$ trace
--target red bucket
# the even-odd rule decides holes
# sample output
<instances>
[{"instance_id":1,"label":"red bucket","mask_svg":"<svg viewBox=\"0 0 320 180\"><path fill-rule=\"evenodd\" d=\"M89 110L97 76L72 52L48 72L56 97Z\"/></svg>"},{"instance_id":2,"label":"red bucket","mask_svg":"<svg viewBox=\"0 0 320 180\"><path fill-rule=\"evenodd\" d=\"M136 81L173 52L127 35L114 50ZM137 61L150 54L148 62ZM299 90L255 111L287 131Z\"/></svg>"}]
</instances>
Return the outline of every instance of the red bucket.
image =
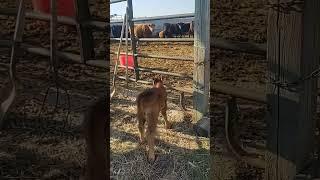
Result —
<instances>
[{"instance_id":1,"label":"red bucket","mask_svg":"<svg viewBox=\"0 0 320 180\"><path fill-rule=\"evenodd\" d=\"M128 69L134 69L134 59L132 55L128 55ZM119 56L120 64L121 66L126 67L126 55L122 54Z\"/></svg>"},{"instance_id":2,"label":"red bucket","mask_svg":"<svg viewBox=\"0 0 320 180\"><path fill-rule=\"evenodd\" d=\"M74 0L57 0L57 15L60 16L64 16L75 17L75 11ZM32 3L34 11L36 11L40 13L49 14L50 14L50 5L51 0L32 0Z\"/></svg>"}]
</instances>

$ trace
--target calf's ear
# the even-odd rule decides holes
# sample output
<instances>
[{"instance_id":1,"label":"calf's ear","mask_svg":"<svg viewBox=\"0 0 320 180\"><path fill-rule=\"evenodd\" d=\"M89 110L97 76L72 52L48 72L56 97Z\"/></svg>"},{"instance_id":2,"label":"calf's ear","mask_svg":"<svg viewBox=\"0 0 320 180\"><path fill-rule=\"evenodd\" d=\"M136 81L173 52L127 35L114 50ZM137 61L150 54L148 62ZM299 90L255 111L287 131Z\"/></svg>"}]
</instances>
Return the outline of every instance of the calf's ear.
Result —
<instances>
[{"instance_id":1,"label":"calf's ear","mask_svg":"<svg viewBox=\"0 0 320 180\"><path fill-rule=\"evenodd\" d=\"M157 78L153 78L152 81L152 85L155 85L156 79Z\"/></svg>"}]
</instances>

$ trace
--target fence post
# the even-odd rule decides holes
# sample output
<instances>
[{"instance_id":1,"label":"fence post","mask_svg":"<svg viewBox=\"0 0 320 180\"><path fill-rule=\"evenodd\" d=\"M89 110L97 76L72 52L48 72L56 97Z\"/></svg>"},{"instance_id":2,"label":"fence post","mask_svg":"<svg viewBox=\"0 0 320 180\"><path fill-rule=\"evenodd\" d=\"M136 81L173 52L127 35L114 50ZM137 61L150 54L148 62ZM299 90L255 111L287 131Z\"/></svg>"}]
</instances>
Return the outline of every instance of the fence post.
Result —
<instances>
[{"instance_id":1,"label":"fence post","mask_svg":"<svg viewBox=\"0 0 320 180\"><path fill-rule=\"evenodd\" d=\"M195 20L194 43L194 61L193 84L193 103L194 109L193 116L194 120L198 121L208 112L209 98L210 76L210 16L210 0L202 0L200 1L195 1Z\"/></svg>"},{"instance_id":2,"label":"fence post","mask_svg":"<svg viewBox=\"0 0 320 180\"><path fill-rule=\"evenodd\" d=\"M81 61L84 63L91 58L93 58L95 53L94 50L94 44L93 40L92 29L90 29L90 27L83 26L83 24L82 23L91 19L91 15L90 14L88 0L74 0L76 12L76 17L77 23L76 27L80 37L80 49Z\"/></svg>"},{"instance_id":3,"label":"fence post","mask_svg":"<svg viewBox=\"0 0 320 180\"><path fill-rule=\"evenodd\" d=\"M314 145L315 122L313 115L315 114L317 86L316 85L316 79L311 79L303 81L294 86L281 88L278 83L268 83L267 88L267 100L268 110L267 115L268 129L265 179L270 180L278 179L285 180L294 179L295 175L304 168L310 157L313 151ZM285 9L278 10L277 0L272 0L271 3L275 4L275 7L270 9L268 20L268 39L267 46L268 76L272 82L276 81L281 82L294 82L305 77L318 68L320 47L320 23L319 18L314 17L320 17L320 0L305 0L293 6L296 10L289 12L284 12ZM290 6L285 0L279 0L285 6Z\"/></svg>"}]
</instances>

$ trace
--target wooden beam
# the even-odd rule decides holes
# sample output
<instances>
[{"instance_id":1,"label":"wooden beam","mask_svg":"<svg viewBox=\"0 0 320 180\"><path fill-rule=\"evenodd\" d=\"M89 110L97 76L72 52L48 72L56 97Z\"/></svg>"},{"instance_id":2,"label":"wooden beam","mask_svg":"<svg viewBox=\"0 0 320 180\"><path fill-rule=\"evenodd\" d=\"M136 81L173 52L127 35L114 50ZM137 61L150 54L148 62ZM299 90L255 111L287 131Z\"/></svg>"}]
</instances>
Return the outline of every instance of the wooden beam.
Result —
<instances>
[{"instance_id":1,"label":"wooden beam","mask_svg":"<svg viewBox=\"0 0 320 180\"><path fill-rule=\"evenodd\" d=\"M91 19L91 15L90 14L88 0L75 0L76 12L76 16L77 24L76 26L79 34L80 42L80 51L81 59L83 63L86 63L86 61L94 57L95 52L94 51L94 45L92 31L90 28L83 25L83 22L87 22Z\"/></svg>"},{"instance_id":2,"label":"wooden beam","mask_svg":"<svg viewBox=\"0 0 320 180\"><path fill-rule=\"evenodd\" d=\"M215 85L213 85L213 89L210 89L214 92L230 95L235 97L244 99L261 103L266 103L266 99L265 92L255 89L249 89L241 88L225 84L226 83L218 82L211 82Z\"/></svg>"},{"instance_id":3,"label":"wooden beam","mask_svg":"<svg viewBox=\"0 0 320 180\"><path fill-rule=\"evenodd\" d=\"M50 57L51 67L55 72L53 73L56 73L56 68L58 63L57 52L57 38L58 40L57 33L57 9L56 0L51 0L51 6L50 10L51 14L50 27ZM57 78L56 76L55 78Z\"/></svg>"},{"instance_id":4,"label":"wooden beam","mask_svg":"<svg viewBox=\"0 0 320 180\"><path fill-rule=\"evenodd\" d=\"M109 62L105 60L88 60L86 63L87 65L97 67L106 68L107 70L109 63Z\"/></svg>"},{"instance_id":5,"label":"wooden beam","mask_svg":"<svg viewBox=\"0 0 320 180\"><path fill-rule=\"evenodd\" d=\"M227 40L219 38L214 38L210 41L213 41L212 44L213 47L222 49L235 51L259 55L266 55L266 44L260 44L248 42L242 42Z\"/></svg>"},{"instance_id":6,"label":"wooden beam","mask_svg":"<svg viewBox=\"0 0 320 180\"><path fill-rule=\"evenodd\" d=\"M278 179L285 180L295 179L296 174L305 166L313 150L314 133L314 119L316 103L316 79L304 81L290 89L286 88L280 88L276 83L269 83L267 86L267 103L269 107L267 112L268 130L267 145L265 179L270 180ZM288 0L271 0L271 4L276 4L275 8L270 8L269 12L268 23L267 62L268 60L268 77L276 81L285 82L294 82L301 78L305 77L318 68L320 47L320 23L319 19L320 15L320 0L308 0L302 1L292 7L298 10L288 12L284 12L282 8L278 11L278 5L279 1L283 6L289 5Z\"/></svg>"},{"instance_id":7,"label":"wooden beam","mask_svg":"<svg viewBox=\"0 0 320 180\"><path fill-rule=\"evenodd\" d=\"M195 15L194 48L194 62L193 85L193 107L194 105L193 112L193 120L197 121L203 118L204 115L208 113L209 98L210 78L210 18L210 0L202 0L200 1L195 1Z\"/></svg>"}]
</instances>

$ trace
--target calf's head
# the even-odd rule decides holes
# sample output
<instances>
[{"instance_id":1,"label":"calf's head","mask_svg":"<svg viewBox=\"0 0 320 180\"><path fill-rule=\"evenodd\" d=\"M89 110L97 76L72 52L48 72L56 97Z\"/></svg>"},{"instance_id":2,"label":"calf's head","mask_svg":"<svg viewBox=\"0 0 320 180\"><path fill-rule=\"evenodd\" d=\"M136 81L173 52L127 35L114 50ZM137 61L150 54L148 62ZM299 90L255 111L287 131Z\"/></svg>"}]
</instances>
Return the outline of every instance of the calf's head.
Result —
<instances>
[{"instance_id":1,"label":"calf's head","mask_svg":"<svg viewBox=\"0 0 320 180\"><path fill-rule=\"evenodd\" d=\"M158 78L154 78L153 81L153 87L159 88L163 88L164 87L164 83L162 82L164 82L162 77Z\"/></svg>"}]
</instances>

